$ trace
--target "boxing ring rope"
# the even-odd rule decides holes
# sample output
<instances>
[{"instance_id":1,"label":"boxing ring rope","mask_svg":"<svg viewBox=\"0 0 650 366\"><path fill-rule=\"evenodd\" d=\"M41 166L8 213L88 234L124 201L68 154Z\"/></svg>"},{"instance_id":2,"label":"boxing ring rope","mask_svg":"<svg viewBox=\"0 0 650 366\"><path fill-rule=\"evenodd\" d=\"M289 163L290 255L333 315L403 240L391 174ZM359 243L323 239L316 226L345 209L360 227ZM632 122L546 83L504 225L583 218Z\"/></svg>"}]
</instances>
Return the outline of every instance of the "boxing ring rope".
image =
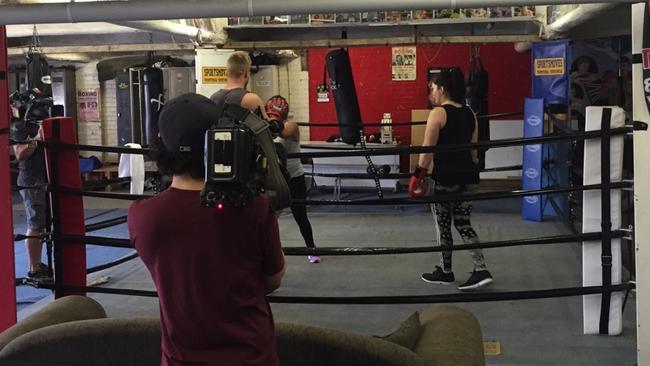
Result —
<instances>
[{"instance_id":1,"label":"boxing ring rope","mask_svg":"<svg viewBox=\"0 0 650 366\"><path fill-rule=\"evenodd\" d=\"M127 222L127 216L121 216L116 218L110 219L95 223L86 225L85 230L86 232L90 232L99 230L111 227L122 224Z\"/></svg>"},{"instance_id":2,"label":"boxing ring rope","mask_svg":"<svg viewBox=\"0 0 650 366\"><path fill-rule=\"evenodd\" d=\"M585 233L531 238L514 239L501 241L483 242L472 244L459 244L449 248L443 248L438 246L414 247L323 247L313 248L291 247L283 247L284 254L290 256L318 255L339 256L372 255L407 254L426 253L436 252L508 247L517 246L543 245L560 244L583 241L599 240L603 238L602 232ZM82 244L89 244L108 247L133 248L129 239L120 239L108 237L94 236L62 235L61 239ZM624 238L628 233L624 230L614 230L611 238Z\"/></svg>"},{"instance_id":3,"label":"boxing ring rope","mask_svg":"<svg viewBox=\"0 0 650 366\"><path fill-rule=\"evenodd\" d=\"M372 179L375 176L371 174L357 173L315 173L305 172L305 176L323 177L340 178ZM522 165L515 165L511 166L495 167L490 168L480 169L479 172L490 172L513 171L518 171L522 169ZM381 179L391 179L410 178L411 173L392 173L384 174L378 173L378 177Z\"/></svg>"},{"instance_id":4,"label":"boxing ring rope","mask_svg":"<svg viewBox=\"0 0 650 366\"><path fill-rule=\"evenodd\" d=\"M307 296L284 296L268 295L267 299L273 303L314 304L367 305L396 304L418 304L478 302L524 300L579 296L583 295L600 294L606 291L615 292L627 291L635 288L634 283L624 283L619 285L576 287L536 290L497 292L486 292L431 295L385 296L361 296L339 297ZM107 294L114 294L147 297L157 297L157 291L124 289L100 287L78 286L62 285L63 289L71 293L79 293L83 292ZM39 284L39 288L51 289L56 287L48 284Z\"/></svg>"},{"instance_id":5,"label":"boxing ring rope","mask_svg":"<svg viewBox=\"0 0 650 366\"><path fill-rule=\"evenodd\" d=\"M269 296L269 301L279 303L360 304L400 304L518 300L598 294L608 295L613 292L626 291L634 288L633 282L614 285L605 281L603 286L575 287L525 291L493 292L465 294L410 296L323 297L291 296ZM629 133L635 129L631 126L619 128L567 134L560 136L548 136L497 140L452 146L441 146L342 151L325 151L296 154L288 154L288 158L353 156L426 153L440 151L455 151L481 148L533 144L564 140L583 140L593 138L609 141L610 136ZM304 200L299 203L318 205L376 205L419 204L465 200L472 201L600 189L607 196L604 192L613 189L632 187L631 182L610 183L609 177L603 177L603 183L569 187L477 193L454 194L449 196L411 199L357 200ZM458 245L444 250L465 250L479 248L491 248L523 245L552 244L599 239L604 242L627 235L625 230L611 230L609 212L603 208L603 232L598 232L548 237ZM320 248L316 249L300 248L282 248L290 255L302 255L310 253L337 255L401 254L444 251L442 247L429 247L417 248ZM39 287L55 289L55 293L78 292L108 293L155 297L157 292L149 291L68 285L61 282L60 272L62 267L61 246L55 244L55 285L40 284ZM63 234L54 220L52 239L55 243L66 240L71 242L124 247L131 247L130 240L90 236L79 236ZM53 197L53 217L59 217L56 196L60 193L107 198L132 200L151 196L94 192L59 187L55 179L48 188ZM137 154L147 154L150 149L139 149L44 142L45 146L52 148L52 169L55 173L58 167L55 160L57 148ZM603 154L602 163L609 162L609 155ZM57 127L54 131L57 138Z\"/></svg>"},{"instance_id":6,"label":"boxing ring rope","mask_svg":"<svg viewBox=\"0 0 650 366\"><path fill-rule=\"evenodd\" d=\"M363 127L375 127L398 126L407 126L422 125L426 125L427 121L416 121L412 122L392 122L388 124L376 123L363 123ZM346 124L333 123L325 122L295 122L298 126L309 127L345 127ZM523 112L519 111L520 112L511 112L497 113L485 115L477 115L476 118L497 118L501 117L523 115ZM356 123L353 127L357 127Z\"/></svg>"},{"instance_id":7,"label":"boxing ring rope","mask_svg":"<svg viewBox=\"0 0 650 366\"><path fill-rule=\"evenodd\" d=\"M374 200L299 200L297 199L293 201L300 204L313 205L407 205L453 202L462 200L467 201L475 201L528 196L571 192L602 189L603 184L592 184L590 185L555 188L547 188L524 190L516 190L475 193L448 194L443 197L434 197L436 196L417 198L401 198ZM51 186L49 191L91 197L128 200L137 200L143 198L153 197L150 195L140 195L113 193L87 191L65 188L61 188L55 189ZM615 189L632 187L634 183L628 182L611 183L611 188Z\"/></svg>"},{"instance_id":8,"label":"boxing ring rope","mask_svg":"<svg viewBox=\"0 0 650 366\"><path fill-rule=\"evenodd\" d=\"M104 270L115 266L126 262L139 257L139 255L134 250L134 252L120 258L116 260L92 267L87 269L86 274L90 274Z\"/></svg>"}]
</instances>

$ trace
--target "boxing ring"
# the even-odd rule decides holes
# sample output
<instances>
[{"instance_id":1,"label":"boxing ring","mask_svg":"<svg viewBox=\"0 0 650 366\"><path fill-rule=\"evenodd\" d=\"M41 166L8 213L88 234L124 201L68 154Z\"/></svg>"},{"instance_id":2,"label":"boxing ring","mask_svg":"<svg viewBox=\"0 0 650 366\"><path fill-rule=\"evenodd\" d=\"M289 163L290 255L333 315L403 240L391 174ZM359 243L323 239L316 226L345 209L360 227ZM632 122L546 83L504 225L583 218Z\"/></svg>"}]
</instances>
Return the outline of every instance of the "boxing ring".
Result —
<instances>
[{"instance_id":1,"label":"boxing ring","mask_svg":"<svg viewBox=\"0 0 650 366\"><path fill-rule=\"evenodd\" d=\"M82 196L106 199L132 200L148 196L82 191L81 182L68 176L74 174L74 160L69 152L78 150L136 154L148 154L146 149L126 149L115 147L80 145L59 136L62 129L69 128L63 120L52 120L48 141L42 144L49 151L51 181L48 187L52 202L52 230L46 234L45 240L53 245L55 280L53 284L38 284L43 288L52 289L57 297L75 293L119 294L133 296L156 297L156 292L125 288L91 287L86 285L86 275L136 257L132 255L117 262L90 269L86 269L84 249L85 244L130 248L130 241L123 239L85 235L89 232L124 223L123 217L87 226L83 221ZM479 201L573 192L599 191L602 204L602 230L576 234L484 242L471 245L455 245L451 250L457 251L478 248L498 248L539 245L556 245L569 242L598 241L606 248L613 239L627 238L630 234L629 230L610 229L609 190L634 189L633 182L610 182L607 173L602 182L594 184L527 190L517 190L466 194L447 197L443 200L435 197L417 199L305 200L305 205L372 206L395 205L420 205L459 200ZM606 282L601 285L591 286L575 286L532 290L518 289L507 291L454 294L445 294L353 296L269 296L269 302L289 304L315 304L366 305L480 302L526 300L598 294L607 299L611 294L633 290L637 284L628 282L615 284ZM643 126L638 125L578 133L533 138L497 140L451 147L426 147L349 151L305 152L287 157L303 158L353 156L375 156L383 154L411 154L536 144L568 140L598 139L603 146L608 146L610 137L632 133ZM13 261L13 241L25 238L8 231L12 224L10 187L4 181L0 183L0 243L0 310L0 329L15 323L15 287ZM310 254L326 256L361 256L430 253L443 251L438 247L406 247L369 246L365 247L320 247L316 249L285 247L285 254L289 256L304 256ZM6 57L0 57L0 114L6 114L6 81L1 77L6 65ZM8 126L0 118L0 148L9 148ZM8 159L2 157L0 161L0 176L9 171ZM610 267L608 250L604 249L602 268ZM609 154L602 154L601 167L610 167ZM646 212L645 201L638 201L637 211ZM637 154L647 153L645 146L639 146ZM0 44L4 41L3 27L0 27ZM636 187L646 184L646 180L636 180ZM639 278L643 279L644 269L639 265ZM356 176L351 178L369 178L376 174ZM638 197L645 198L645 190L640 190ZM67 216L73 217L72 222L61 219ZM637 240L647 237L637 232ZM514 169L511 167L498 167L494 169ZM0 47L0 56L3 56L4 47ZM399 174L386 176L401 178ZM64 135L71 135L69 129Z\"/></svg>"}]
</instances>

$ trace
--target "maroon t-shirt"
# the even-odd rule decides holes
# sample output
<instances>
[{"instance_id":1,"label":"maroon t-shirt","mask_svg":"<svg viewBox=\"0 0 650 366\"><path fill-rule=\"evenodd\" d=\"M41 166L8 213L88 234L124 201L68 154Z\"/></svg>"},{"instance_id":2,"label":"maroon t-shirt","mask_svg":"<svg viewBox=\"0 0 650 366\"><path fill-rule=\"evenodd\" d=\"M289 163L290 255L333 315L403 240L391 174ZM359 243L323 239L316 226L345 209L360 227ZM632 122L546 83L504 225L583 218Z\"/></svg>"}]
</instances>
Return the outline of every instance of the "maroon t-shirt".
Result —
<instances>
[{"instance_id":1,"label":"maroon t-shirt","mask_svg":"<svg viewBox=\"0 0 650 366\"><path fill-rule=\"evenodd\" d=\"M171 187L154 197L134 202L128 211L128 224L131 240L152 276L158 292L162 327L162 365L278 365L272 313L265 295L264 276L277 274L284 266L276 215L270 208L266 197L261 195L250 205L244 208L227 207L221 210L201 206L198 191L180 190Z\"/></svg>"}]
</instances>

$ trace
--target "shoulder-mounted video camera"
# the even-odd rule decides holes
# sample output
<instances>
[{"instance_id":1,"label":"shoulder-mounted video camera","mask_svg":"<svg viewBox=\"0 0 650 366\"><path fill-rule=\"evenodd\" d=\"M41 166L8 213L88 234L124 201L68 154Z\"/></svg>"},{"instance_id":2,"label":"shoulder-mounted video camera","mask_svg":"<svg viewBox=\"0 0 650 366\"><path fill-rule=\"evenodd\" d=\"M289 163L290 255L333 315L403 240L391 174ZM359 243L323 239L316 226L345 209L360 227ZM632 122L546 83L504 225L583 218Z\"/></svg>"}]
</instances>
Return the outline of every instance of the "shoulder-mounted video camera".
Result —
<instances>
[{"instance_id":1,"label":"shoulder-mounted video camera","mask_svg":"<svg viewBox=\"0 0 650 366\"><path fill-rule=\"evenodd\" d=\"M50 109L53 105L53 101L52 97L43 97L39 89L31 89L21 93L17 91L11 94L9 100L12 114L11 123L11 127L14 132L21 131L26 131L29 137L33 138L37 134L42 121L50 116Z\"/></svg>"},{"instance_id":2,"label":"shoulder-mounted video camera","mask_svg":"<svg viewBox=\"0 0 650 366\"><path fill-rule=\"evenodd\" d=\"M225 104L223 115L206 133L205 142L205 187L201 193L201 204L210 207L222 207L227 206L242 207L250 204L257 195L264 192L268 195L271 206L275 211L289 206L290 200L289 190L281 169L279 160L273 144L271 131L267 122L248 110L233 104Z\"/></svg>"}]
</instances>

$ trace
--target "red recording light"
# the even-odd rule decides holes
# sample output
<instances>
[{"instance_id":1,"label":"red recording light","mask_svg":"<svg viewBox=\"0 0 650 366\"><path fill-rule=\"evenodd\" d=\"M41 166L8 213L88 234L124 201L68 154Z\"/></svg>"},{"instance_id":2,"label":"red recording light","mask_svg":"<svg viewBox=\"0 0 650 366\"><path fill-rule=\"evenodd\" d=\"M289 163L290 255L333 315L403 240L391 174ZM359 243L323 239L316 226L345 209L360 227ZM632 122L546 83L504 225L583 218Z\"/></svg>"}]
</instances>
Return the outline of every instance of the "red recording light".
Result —
<instances>
[{"instance_id":1,"label":"red recording light","mask_svg":"<svg viewBox=\"0 0 650 366\"><path fill-rule=\"evenodd\" d=\"M216 205L216 209L220 211L224 209L222 208L224 208L223 203L219 203Z\"/></svg>"}]
</instances>

